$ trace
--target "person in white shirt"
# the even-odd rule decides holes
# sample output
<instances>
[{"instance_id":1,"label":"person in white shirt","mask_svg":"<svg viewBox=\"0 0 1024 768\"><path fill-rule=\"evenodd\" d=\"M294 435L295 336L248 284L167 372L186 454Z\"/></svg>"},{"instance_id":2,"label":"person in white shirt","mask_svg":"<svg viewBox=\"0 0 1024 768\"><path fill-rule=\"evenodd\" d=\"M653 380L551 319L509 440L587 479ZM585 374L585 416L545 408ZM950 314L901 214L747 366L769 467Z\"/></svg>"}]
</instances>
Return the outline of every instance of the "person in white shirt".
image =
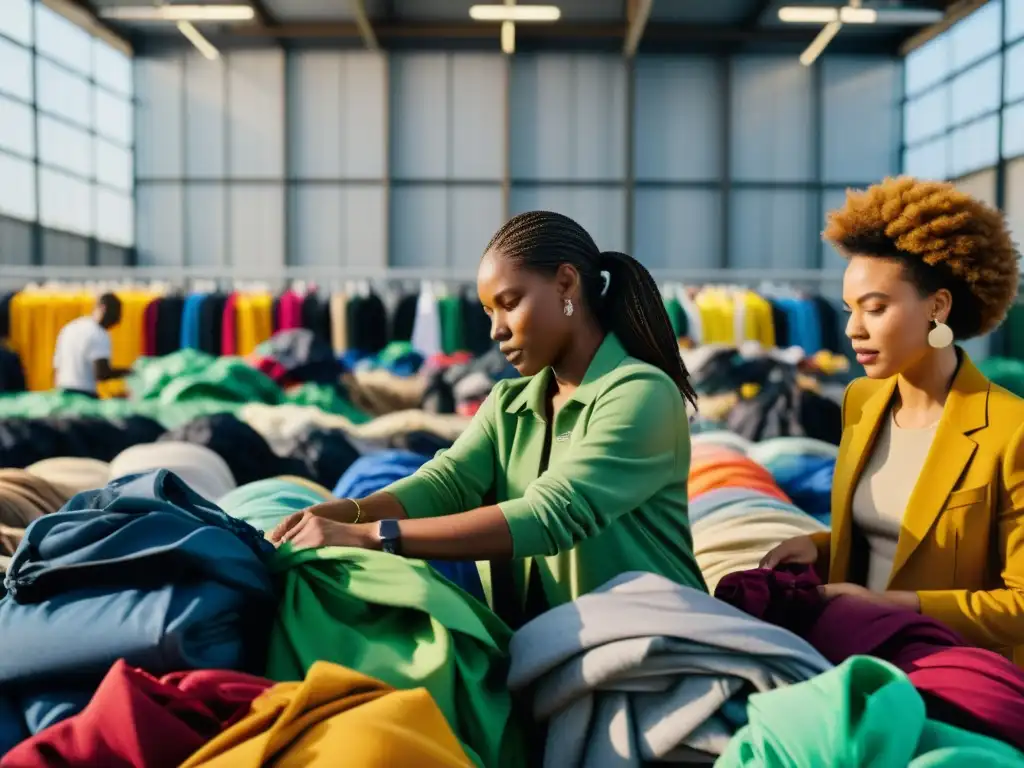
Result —
<instances>
[{"instance_id":1,"label":"person in white shirt","mask_svg":"<svg viewBox=\"0 0 1024 768\"><path fill-rule=\"evenodd\" d=\"M65 325L58 336L53 360L56 387L61 390L97 397L97 382L123 378L130 373L129 369L113 368L110 363L112 347L109 329L115 327L121 320L122 306L119 298L110 292L99 297L92 315L77 318Z\"/></svg>"}]
</instances>

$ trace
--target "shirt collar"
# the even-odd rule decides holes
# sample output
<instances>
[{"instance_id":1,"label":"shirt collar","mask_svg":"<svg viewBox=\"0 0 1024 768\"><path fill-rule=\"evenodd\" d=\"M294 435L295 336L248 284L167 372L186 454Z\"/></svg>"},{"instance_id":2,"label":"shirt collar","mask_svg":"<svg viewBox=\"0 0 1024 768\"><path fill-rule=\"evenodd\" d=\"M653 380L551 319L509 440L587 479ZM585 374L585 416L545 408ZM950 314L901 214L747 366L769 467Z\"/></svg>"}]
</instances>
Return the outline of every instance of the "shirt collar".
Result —
<instances>
[{"instance_id":1,"label":"shirt collar","mask_svg":"<svg viewBox=\"0 0 1024 768\"><path fill-rule=\"evenodd\" d=\"M601 379L615 369L627 356L622 344L613 333L608 333L600 345L591 362L580 385L570 398L568 402L578 402L584 405L591 404L599 392ZM528 409L541 419L545 417L545 395L553 373L549 366L535 375L531 380L506 408L506 412L515 413Z\"/></svg>"}]
</instances>

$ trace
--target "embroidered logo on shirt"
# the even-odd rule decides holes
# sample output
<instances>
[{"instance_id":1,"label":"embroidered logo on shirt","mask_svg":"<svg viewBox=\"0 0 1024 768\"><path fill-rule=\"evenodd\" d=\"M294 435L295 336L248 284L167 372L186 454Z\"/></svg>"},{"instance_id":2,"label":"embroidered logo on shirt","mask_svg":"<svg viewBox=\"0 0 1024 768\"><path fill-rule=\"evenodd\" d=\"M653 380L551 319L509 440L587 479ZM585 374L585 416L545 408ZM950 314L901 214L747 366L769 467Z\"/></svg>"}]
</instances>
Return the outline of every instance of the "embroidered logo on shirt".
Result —
<instances>
[{"instance_id":1,"label":"embroidered logo on shirt","mask_svg":"<svg viewBox=\"0 0 1024 768\"><path fill-rule=\"evenodd\" d=\"M556 442L563 442L568 441L571 437L571 432L563 432L555 437Z\"/></svg>"}]
</instances>

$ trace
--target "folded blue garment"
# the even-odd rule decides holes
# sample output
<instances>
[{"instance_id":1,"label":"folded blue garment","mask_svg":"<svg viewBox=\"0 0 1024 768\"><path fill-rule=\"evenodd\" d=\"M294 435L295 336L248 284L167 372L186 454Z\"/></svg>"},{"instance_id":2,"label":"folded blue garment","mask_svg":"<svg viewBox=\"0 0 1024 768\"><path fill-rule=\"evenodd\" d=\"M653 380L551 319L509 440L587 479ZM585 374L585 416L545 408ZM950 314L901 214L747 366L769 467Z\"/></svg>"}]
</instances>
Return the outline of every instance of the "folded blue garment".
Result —
<instances>
[{"instance_id":1,"label":"folded blue garment","mask_svg":"<svg viewBox=\"0 0 1024 768\"><path fill-rule=\"evenodd\" d=\"M30 525L9 566L4 582L10 597L20 603L36 602L77 589L96 587L145 589L200 580L216 581L261 599L272 593L271 580L262 560L275 550L254 527L233 518L189 488L179 477L164 469L116 479L105 488L76 494L60 511L37 519Z\"/></svg>"},{"instance_id":2,"label":"folded blue garment","mask_svg":"<svg viewBox=\"0 0 1024 768\"><path fill-rule=\"evenodd\" d=\"M116 480L101 490L77 494L61 511L32 522L13 559L6 580L10 593L0 601L0 687L20 711L21 724L33 733L80 711L113 663L120 658L155 675L187 669L260 669L265 660L260 657L276 605L274 587L263 558L276 551L252 526L232 518L193 491L171 472L159 470ZM0 740L8 728L0 700Z\"/></svg>"},{"instance_id":3,"label":"folded blue garment","mask_svg":"<svg viewBox=\"0 0 1024 768\"><path fill-rule=\"evenodd\" d=\"M20 710L10 698L0 694L0 756L2 756L12 748L26 739L31 735L25 724L25 720Z\"/></svg>"}]
</instances>

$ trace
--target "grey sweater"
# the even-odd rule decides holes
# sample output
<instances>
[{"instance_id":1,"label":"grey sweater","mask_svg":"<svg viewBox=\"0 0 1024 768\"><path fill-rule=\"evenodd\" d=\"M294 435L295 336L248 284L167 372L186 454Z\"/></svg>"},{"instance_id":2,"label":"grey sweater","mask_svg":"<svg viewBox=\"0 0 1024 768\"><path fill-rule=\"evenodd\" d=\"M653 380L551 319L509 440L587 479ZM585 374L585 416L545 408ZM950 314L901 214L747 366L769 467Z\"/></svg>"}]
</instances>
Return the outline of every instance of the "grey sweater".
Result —
<instances>
[{"instance_id":1,"label":"grey sweater","mask_svg":"<svg viewBox=\"0 0 1024 768\"><path fill-rule=\"evenodd\" d=\"M512 639L509 685L513 692L533 686L533 713L538 721L550 721L544 763L547 768L619 768L653 760L710 762L723 751L735 727L722 710L731 700L808 679L833 666L805 641L785 629L763 622L705 593L649 573L627 573L595 591L545 613L519 630Z\"/></svg>"}]
</instances>

